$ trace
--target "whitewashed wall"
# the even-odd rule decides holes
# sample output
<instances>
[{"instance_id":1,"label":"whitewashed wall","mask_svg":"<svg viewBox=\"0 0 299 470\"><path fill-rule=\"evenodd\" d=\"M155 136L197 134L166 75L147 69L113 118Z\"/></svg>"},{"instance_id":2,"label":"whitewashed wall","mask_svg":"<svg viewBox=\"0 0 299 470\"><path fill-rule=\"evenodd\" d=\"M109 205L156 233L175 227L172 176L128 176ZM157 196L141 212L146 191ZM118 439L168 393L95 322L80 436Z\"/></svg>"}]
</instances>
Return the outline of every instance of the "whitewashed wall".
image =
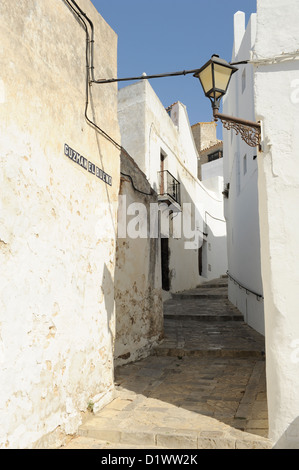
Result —
<instances>
[{"instance_id":1,"label":"whitewashed wall","mask_svg":"<svg viewBox=\"0 0 299 470\"><path fill-rule=\"evenodd\" d=\"M165 169L181 182L181 203L189 203L192 210L192 218L190 228L195 230L194 217L196 207L200 215L200 228L204 233L209 232L208 239L204 246L205 272L205 277L199 275L198 264L198 248L186 249L185 243L187 239L182 230L182 236L169 238L170 252L171 292L175 292L196 287L199 283L219 276L226 273L227 267L226 244L226 226L223 214L223 202L222 195L216 195L207 189L197 178L197 162L198 154L195 146L186 108L182 103L175 103L171 109L171 117L167 114L165 109L147 80L144 80L119 90L119 119L123 145L146 175L152 187L157 191L159 186L158 175L160 168L160 155L161 149L166 156Z\"/></svg>"},{"instance_id":2,"label":"whitewashed wall","mask_svg":"<svg viewBox=\"0 0 299 470\"><path fill-rule=\"evenodd\" d=\"M88 125L84 117L86 97L85 92L86 67L85 58L86 37L84 31L64 1L49 0L40 2L25 0L14 2L2 0L0 4L0 82L1 86L0 115L0 326L0 448L22 448L57 446L65 433L75 433L90 401L99 405L101 401L108 399L113 387L114 297L113 287L119 180L119 150ZM116 74L117 37L88 0L81 0L80 5L95 24L95 67L101 76ZM117 87L113 85L105 88L92 87L92 101L96 122L116 140L120 139L117 117ZM112 187L73 161L64 152L65 143L112 177Z\"/></svg>"},{"instance_id":3,"label":"whitewashed wall","mask_svg":"<svg viewBox=\"0 0 299 470\"><path fill-rule=\"evenodd\" d=\"M156 192L152 190L146 178L137 165L126 153L122 152L121 157L121 181L118 217L118 234L116 248L115 287L114 285L116 318L115 327L114 365L117 366L137 360L150 354L152 348L161 341L163 334L163 318L160 241L159 237L150 237L150 227L151 205L157 204L158 198Z\"/></svg>"},{"instance_id":4,"label":"whitewashed wall","mask_svg":"<svg viewBox=\"0 0 299 470\"><path fill-rule=\"evenodd\" d=\"M229 273L235 281L229 278L229 299L243 313L246 323L264 335L264 306L262 298L252 293L263 296L263 288L261 274L258 196L257 184L258 176L257 148L248 146L233 130L228 131L223 129L224 149L224 185L229 184L229 197L225 201L225 215L227 222L228 268ZM237 66L239 70L233 75L228 92L224 99L223 112L229 115L255 121L254 102L253 68L251 64ZM250 59L250 52L254 45L256 34L256 14L252 14L245 29L245 13L237 12L234 17L234 44L232 58L232 62L236 62ZM249 290L242 289L239 284L247 288Z\"/></svg>"},{"instance_id":5,"label":"whitewashed wall","mask_svg":"<svg viewBox=\"0 0 299 470\"><path fill-rule=\"evenodd\" d=\"M205 181L209 179L213 179L216 177L220 177L223 181L223 158L219 158L219 159L206 163L201 166L202 177L202 181L207 182Z\"/></svg>"},{"instance_id":6,"label":"whitewashed wall","mask_svg":"<svg viewBox=\"0 0 299 470\"><path fill-rule=\"evenodd\" d=\"M298 248L299 232L298 211L299 189L299 161L298 157L299 139L299 64L298 55L299 33L299 6L297 0L282 2L278 0L257 0L257 37L254 49L256 118L263 121L263 151L258 159L259 179L258 183L261 236L262 270L265 300L267 378L270 436L279 448L299 448L299 331L298 298L299 274L298 263L299 253Z\"/></svg>"}]
</instances>

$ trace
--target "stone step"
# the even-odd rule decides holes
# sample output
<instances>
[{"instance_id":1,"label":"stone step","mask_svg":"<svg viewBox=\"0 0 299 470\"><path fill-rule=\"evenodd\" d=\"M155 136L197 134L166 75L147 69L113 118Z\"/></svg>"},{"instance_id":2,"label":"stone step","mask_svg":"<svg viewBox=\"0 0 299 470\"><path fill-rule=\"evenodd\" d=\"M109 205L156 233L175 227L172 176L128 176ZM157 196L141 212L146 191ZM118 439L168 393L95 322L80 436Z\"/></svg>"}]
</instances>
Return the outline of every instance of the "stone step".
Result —
<instances>
[{"instance_id":1,"label":"stone step","mask_svg":"<svg viewBox=\"0 0 299 470\"><path fill-rule=\"evenodd\" d=\"M240 431L240 435L231 436L221 432L205 431L199 432L195 432L191 430L178 432L175 430L165 428L149 432L136 430L137 431L125 431L117 429L104 429L91 423L83 426L79 429L79 439L68 446L69 449L74 448L112 449L219 449L272 449L271 441L265 438ZM83 436L86 440L81 440Z\"/></svg>"},{"instance_id":2,"label":"stone step","mask_svg":"<svg viewBox=\"0 0 299 470\"><path fill-rule=\"evenodd\" d=\"M191 299L196 301L198 299L227 299L227 289L225 288L201 288L203 289L197 288L199 289L195 289L188 291L183 292L181 293L176 293L172 294L172 299L174 300Z\"/></svg>"},{"instance_id":3,"label":"stone step","mask_svg":"<svg viewBox=\"0 0 299 470\"><path fill-rule=\"evenodd\" d=\"M204 349L189 349L185 347L180 348L164 345L155 348L152 353L153 355L163 357L180 357L178 358L187 357L210 358L212 357L217 358L256 358L264 360L265 359L265 355L264 351L260 350L250 349L252 350L228 349L216 348Z\"/></svg>"},{"instance_id":4,"label":"stone step","mask_svg":"<svg viewBox=\"0 0 299 470\"><path fill-rule=\"evenodd\" d=\"M164 316L165 319L175 319L184 321L185 320L210 322L217 321L243 321L243 317L239 313L233 314L213 314L191 313L185 312L187 313L165 313Z\"/></svg>"},{"instance_id":5,"label":"stone step","mask_svg":"<svg viewBox=\"0 0 299 470\"><path fill-rule=\"evenodd\" d=\"M183 298L167 300L164 304L164 318L167 319L186 320L207 321L242 321L244 320L243 316L238 309L231 304L227 299L221 298L222 299L217 298L209 299L197 296L195 300L192 298Z\"/></svg>"},{"instance_id":6,"label":"stone step","mask_svg":"<svg viewBox=\"0 0 299 470\"><path fill-rule=\"evenodd\" d=\"M168 404L155 399L152 408L141 407L142 403L147 398L136 395L135 399L129 400L120 396L98 413L92 417L79 428L79 440L85 439L94 448L101 448L120 448L175 449L271 449L271 443L268 439L261 436L245 432L215 420L211 417L202 415L174 406L166 406ZM73 448L77 444L73 441ZM168 425L170 421L174 425Z\"/></svg>"},{"instance_id":7,"label":"stone step","mask_svg":"<svg viewBox=\"0 0 299 470\"><path fill-rule=\"evenodd\" d=\"M209 300L217 299L222 300L227 299L227 295L223 293L214 293L208 292L204 293L192 292L191 293L179 294L172 294L172 298L175 300L194 300L192 301L196 302L199 300L206 300L211 299Z\"/></svg>"},{"instance_id":8,"label":"stone step","mask_svg":"<svg viewBox=\"0 0 299 470\"><path fill-rule=\"evenodd\" d=\"M210 282L209 282L202 284L198 285L197 288L198 289L215 288L228 288L228 282L226 281L224 281L220 283Z\"/></svg>"},{"instance_id":9,"label":"stone step","mask_svg":"<svg viewBox=\"0 0 299 470\"><path fill-rule=\"evenodd\" d=\"M107 440L103 440L91 437L82 436L78 435L74 436L74 437L61 447L62 450L68 450L79 449L86 450L113 449L117 450L118 449L128 449L128 450L133 448L137 450L148 449L165 449L165 447L143 445L136 444L133 446L132 444L118 443L112 442Z\"/></svg>"},{"instance_id":10,"label":"stone step","mask_svg":"<svg viewBox=\"0 0 299 470\"><path fill-rule=\"evenodd\" d=\"M180 314L171 318L165 317L164 322L164 337L162 342L154 348L153 352L156 356L187 357L218 357L245 358L265 358L265 346L264 337L254 330L243 321L228 320L226 321L221 320L217 317L212 321L204 321L204 314L200 321L194 320L189 320L187 316L181 320Z\"/></svg>"}]
</instances>

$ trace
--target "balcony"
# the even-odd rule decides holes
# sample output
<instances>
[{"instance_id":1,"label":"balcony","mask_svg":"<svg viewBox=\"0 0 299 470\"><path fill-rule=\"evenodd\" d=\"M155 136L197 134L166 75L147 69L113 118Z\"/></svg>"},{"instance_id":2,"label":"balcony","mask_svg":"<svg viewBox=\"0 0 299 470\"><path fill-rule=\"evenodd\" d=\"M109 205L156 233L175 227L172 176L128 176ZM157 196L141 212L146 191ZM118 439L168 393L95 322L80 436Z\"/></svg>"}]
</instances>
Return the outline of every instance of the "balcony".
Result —
<instances>
[{"instance_id":1,"label":"balcony","mask_svg":"<svg viewBox=\"0 0 299 470\"><path fill-rule=\"evenodd\" d=\"M166 170L158 172L158 178L159 184L158 191L159 201L163 201L170 205L171 204L178 208L180 210L181 201L180 184L169 171Z\"/></svg>"}]
</instances>

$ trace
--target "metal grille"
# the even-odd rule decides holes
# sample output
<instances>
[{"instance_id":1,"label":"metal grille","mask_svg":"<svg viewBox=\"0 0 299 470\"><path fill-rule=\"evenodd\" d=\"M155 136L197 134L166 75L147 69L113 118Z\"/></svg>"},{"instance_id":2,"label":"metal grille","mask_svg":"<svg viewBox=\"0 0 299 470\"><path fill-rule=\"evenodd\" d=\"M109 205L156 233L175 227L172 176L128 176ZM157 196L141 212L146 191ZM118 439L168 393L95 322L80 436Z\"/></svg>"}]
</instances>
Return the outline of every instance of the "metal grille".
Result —
<instances>
[{"instance_id":1,"label":"metal grille","mask_svg":"<svg viewBox=\"0 0 299 470\"><path fill-rule=\"evenodd\" d=\"M164 171L158 172L159 180L159 195L162 196L168 196L172 200L181 205L180 183L169 171L165 170Z\"/></svg>"}]
</instances>

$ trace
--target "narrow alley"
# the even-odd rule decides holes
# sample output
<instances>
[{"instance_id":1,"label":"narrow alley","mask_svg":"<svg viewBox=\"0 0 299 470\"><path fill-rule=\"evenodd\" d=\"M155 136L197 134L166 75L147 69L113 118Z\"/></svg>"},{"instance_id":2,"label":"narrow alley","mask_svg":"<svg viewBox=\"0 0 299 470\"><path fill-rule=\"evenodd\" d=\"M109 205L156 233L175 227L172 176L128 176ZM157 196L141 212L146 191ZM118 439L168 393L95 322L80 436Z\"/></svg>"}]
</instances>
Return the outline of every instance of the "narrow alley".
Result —
<instances>
[{"instance_id":1,"label":"narrow alley","mask_svg":"<svg viewBox=\"0 0 299 470\"><path fill-rule=\"evenodd\" d=\"M194 290L175 295L164 303L164 340L148 357L134 363L118 367L115 372L115 396L112 402L95 414L89 413L77 434L62 449L250 449L271 449L271 442L267 439L268 431L265 370L264 337L244 323L239 311L227 300L227 278L222 278L202 285Z\"/></svg>"}]
</instances>

